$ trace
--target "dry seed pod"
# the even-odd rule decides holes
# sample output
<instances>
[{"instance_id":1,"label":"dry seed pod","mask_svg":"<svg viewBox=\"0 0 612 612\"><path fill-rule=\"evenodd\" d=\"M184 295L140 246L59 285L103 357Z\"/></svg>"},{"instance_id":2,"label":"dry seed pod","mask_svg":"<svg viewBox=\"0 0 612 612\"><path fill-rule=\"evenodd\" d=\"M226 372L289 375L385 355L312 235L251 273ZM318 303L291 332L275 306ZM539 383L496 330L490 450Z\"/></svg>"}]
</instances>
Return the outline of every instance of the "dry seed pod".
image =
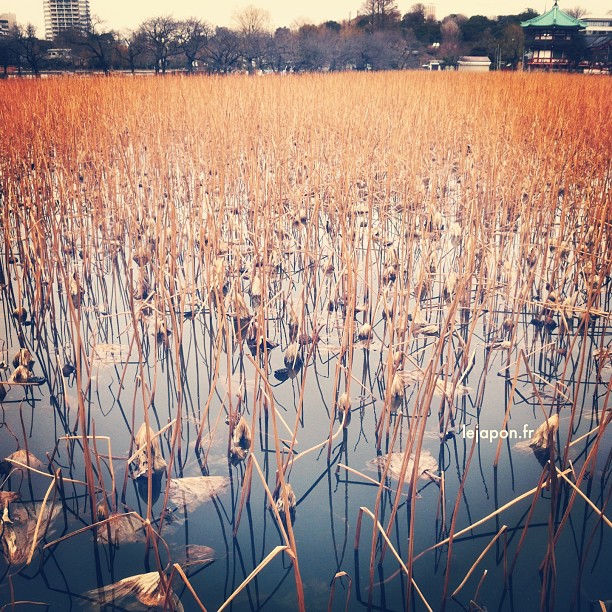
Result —
<instances>
[{"instance_id":1,"label":"dry seed pod","mask_svg":"<svg viewBox=\"0 0 612 612\"><path fill-rule=\"evenodd\" d=\"M491 350L507 350L511 348L512 344L510 340L506 340L504 341L495 341L490 343L486 345L486 349L487 348Z\"/></svg>"},{"instance_id":2,"label":"dry seed pod","mask_svg":"<svg viewBox=\"0 0 612 612\"><path fill-rule=\"evenodd\" d=\"M244 319L248 318L250 320L251 317L249 309L246 303L244 298L241 293L236 292L234 296L233 303L234 315L239 319Z\"/></svg>"},{"instance_id":3,"label":"dry seed pod","mask_svg":"<svg viewBox=\"0 0 612 612\"><path fill-rule=\"evenodd\" d=\"M404 362L405 357L405 353L402 351L397 351L393 353L393 361L394 369L396 370L402 366Z\"/></svg>"},{"instance_id":4,"label":"dry seed pod","mask_svg":"<svg viewBox=\"0 0 612 612\"><path fill-rule=\"evenodd\" d=\"M134 299L139 300L146 300L150 296L152 291L152 287L149 278L148 272L144 269L140 268L133 291L133 295Z\"/></svg>"},{"instance_id":5,"label":"dry seed pod","mask_svg":"<svg viewBox=\"0 0 612 612\"><path fill-rule=\"evenodd\" d=\"M82 299L85 293L79 282L77 277L75 272L75 274L69 283L69 292L71 300L73 304L74 308L79 308L82 302Z\"/></svg>"},{"instance_id":6,"label":"dry seed pod","mask_svg":"<svg viewBox=\"0 0 612 612\"><path fill-rule=\"evenodd\" d=\"M97 505L96 512L98 520L98 521L102 521L108 518L108 511L107 506L103 503L105 502L101 502Z\"/></svg>"},{"instance_id":7,"label":"dry seed pod","mask_svg":"<svg viewBox=\"0 0 612 612\"><path fill-rule=\"evenodd\" d=\"M393 246L389 246L387 249L385 258L387 265L392 266L396 269L399 267L399 256L398 252L397 247Z\"/></svg>"},{"instance_id":8,"label":"dry seed pod","mask_svg":"<svg viewBox=\"0 0 612 612\"><path fill-rule=\"evenodd\" d=\"M231 446L229 454L230 461L235 465L244 460L252 444L252 436L250 428L243 416L240 416L238 423L233 427Z\"/></svg>"},{"instance_id":9,"label":"dry seed pod","mask_svg":"<svg viewBox=\"0 0 612 612\"><path fill-rule=\"evenodd\" d=\"M295 519L297 500L294 492L290 484L288 483L283 486L287 496L289 518L292 524ZM287 510L285 507L284 497L283 492L279 490L275 500L277 509L282 521L287 522Z\"/></svg>"},{"instance_id":10,"label":"dry seed pod","mask_svg":"<svg viewBox=\"0 0 612 612\"><path fill-rule=\"evenodd\" d=\"M396 372L393 377L390 391L392 412L397 412L401 407L403 402L404 396L404 391L405 387L404 382L400 374Z\"/></svg>"},{"instance_id":11,"label":"dry seed pod","mask_svg":"<svg viewBox=\"0 0 612 612\"><path fill-rule=\"evenodd\" d=\"M147 431L148 429L150 444L150 455L152 472L161 474L165 469L167 465L162 455L159 436L154 437L154 433L144 422L139 429L135 437L136 451L133 461L133 479L148 475L149 459L149 454L147 451Z\"/></svg>"},{"instance_id":12,"label":"dry seed pod","mask_svg":"<svg viewBox=\"0 0 612 612\"><path fill-rule=\"evenodd\" d=\"M443 297L447 304L450 304L455 293L458 281L458 277L456 272L451 272L446 278L444 283L443 292Z\"/></svg>"},{"instance_id":13,"label":"dry seed pod","mask_svg":"<svg viewBox=\"0 0 612 612\"><path fill-rule=\"evenodd\" d=\"M339 397L337 401L337 407L339 420L343 423L344 427L345 427L349 424L351 416L351 408L350 399L347 393L343 392Z\"/></svg>"},{"instance_id":14,"label":"dry seed pod","mask_svg":"<svg viewBox=\"0 0 612 612\"><path fill-rule=\"evenodd\" d=\"M532 248L526 259L526 262L529 267L532 268L534 267L537 261L537 252L535 248L536 247Z\"/></svg>"},{"instance_id":15,"label":"dry seed pod","mask_svg":"<svg viewBox=\"0 0 612 612\"><path fill-rule=\"evenodd\" d=\"M426 264L428 269L431 274L435 274L437 270L437 263L436 254L432 251L427 258L427 264Z\"/></svg>"},{"instance_id":16,"label":"dry seed pod","mask_svg":"<svg viewBox=\"0 0 612 612\"><path fill-rule=\"evenodd\" d=\"M21 348L15 355L12 362L14 369L21 365L25 367L31 371L35 361L30 352L27 348Z\"/></svg>"},{"instance_id":17,"label":"dry seed pod","mask_svg":"<svg viewBox=\"0 0 612 612\"><path fill-rule=\"evenodd\" d=\"M149 263L150 259L149 255L145 249L139 249L133 256L133 260L137 265L141 267Z\"/></svg>"},{"instance_id":18,"label":"dry seed pod","mask_svg":"<svg viewBox=\"0 0 612 612\"><path fill-rule=\"evenodd\" d=\"M284 357L284 363L286 368L291 372L297 373L301 368L303 364L303 360L299 348L299 343L295 342L288 346L285 352Z\"/></svg>"},{"instance_id":19,"label":"dry seed pod","mask_svg":"<svg viewBox=\"0 0 612 612\"><path fill-rule=\"evenodd\" d=\"M461 228L459 224L455 221L450 224L448 232L450 237L451 243L453 246L458 247L461 243Z\"/></svg>"},{"instance_id":20,"label":"dry seed pod","mask_svg":"<svg viewBox=\"0 0 612 612\"><path fill-rule=\"evenodd\" d=\"M163 320L158 320L156 324L156 338L159 343L168 344L169 340L169 336L173 333L168 328L166 322Z\"/></svg>"},{"instance_id":21,"label":"dry seed pod","mask_svg":"<svg viewBox=\"0 0 612 612\"><path fill-rule=\"evenodd\" d=\"M321 268L324 274L327 275L332 275L335 269L334 263L333 261L333 257L332 257L327 260L327 261L322 264L321 263Z\"/></svg>"},{"instance_id":22,"label":"dry seed pod","mask_svg":"<svg viewBox=\"0 0 612 612\"><path fill-rule=\"evenodd\" d=\"M18 307L13 310L12 315L19 323L25 323L27 319L27 310L23 307Z\"/></svg>"},{"instance_id":23,"label":"dry seed pod","mask_svg":"<svg viewBox=\"0 0 612 612\"><path fill-rule=\"evenodd\" d=\"M295 215L293 221L293 227L297 229L306 225L307 221L307 212L305 208L300 208Z\"/></svg>"},{"instance_id":24,"label":"dry seed pod","mask_svg":"<svg viewBox=\"0 0 612 612\"><path fill-rule=\"evenodd\" d=\"M261 301L262 291L262 286L261 281L259 276L254 276L252 280L251 285L250 292L253 306L257 307Z\"/></svg>"},{"instance_id":25,"label":"dry seed pod","mask_svg":"<svg viewBox=\"0 0 612 612\"><path fill-rule=\"evenodd\" d=\"M549 439L549 435L554 435L558 429L559 425L559 419L558 414L554 414L538 427L530 441L530 447L541 450L546 450L548 447Z\"/></svg>"},{"instance_id":26,"label":"dry seed pod","mask_svg":"<svg viewBox=\"0 0 612 612\"><path fill-rule=\"evenodd\" d=\"M397 277L397 268L392 265L387 265L383 271L382 278L383 284L387 284L395 281Z\"/></svg>"},{"instance_id":27,"label":"dry seed pod","mask_svg":"<svg viewBox=\"0 0 612 612\"><path fill-rule=\"evenodd\" d=\"M566 320L570 320L573 316L573 308L574 306L572 298L568 296L562 301L561 311Z\"/></svg>"},{"instance_id":28,"label":"dry seed pod","mask_svg":"<svg viewBox=\"0 0 612 612\"><path fill-rule=\"evenodd\" d=\"M383 307L382 314L382 318L385 320L389 320L393 318L394 311L393 306L393 301L390 300L385 303Z\"/></svg>"},{"instance_id":29,"label":"dry seed pod","mask_svg":"<svg viewBox=\"0 0 612 612\"><path fill-rule=\"evenodd\" d=\"M290 308L288 325L289 337L290 341L295 342L298 336L299 330L299 322L294 310Z\"/></svg>"},{"instance_id":30,"label":"dry seed pod","mask_svg":"<svg viewBox=\"0 0 612 612\"><path fill-rule=\"evenodd\" d=\"M29 369L23 365L19 365L13 372L9 378L8 382L11 383L25 384L29 381L31 377L31 373Z\"/></svg>"},{"instance_id":31,"label":"dry seed pod","mask_svg":"<svg viewBox=\"0 0 612 612\"><path fill-rule=\"evenodd\" d=\"M358 339L362 341L367 341L372 339L373 333L372 326L367 323L363 323L358 332Z\"/></svg>"}]
</instances>

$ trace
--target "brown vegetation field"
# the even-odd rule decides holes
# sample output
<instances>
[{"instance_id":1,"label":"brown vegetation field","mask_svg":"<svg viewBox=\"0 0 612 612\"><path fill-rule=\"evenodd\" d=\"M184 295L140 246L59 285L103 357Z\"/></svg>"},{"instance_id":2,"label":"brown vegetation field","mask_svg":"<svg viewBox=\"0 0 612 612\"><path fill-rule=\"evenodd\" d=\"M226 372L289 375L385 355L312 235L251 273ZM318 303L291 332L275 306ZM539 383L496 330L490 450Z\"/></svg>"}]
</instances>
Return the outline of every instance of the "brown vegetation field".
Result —
<instances>
[{"instance_id":1,"label":"brown vegetation field","mask_svg":"<svg viewBox=\"0 0 612 612\"><path fill-rule=\"evenodd\" d=\"M603 609L612 594L607 572L610 546L612 337L611 332L612 207L610 201L612 84L608 78L525 74L348 73L275 76L14 79L0 83L0 361L0 501L2 506L0 603L34 602L58 610L77 603L119 609L430 609Z\"/></svg>"}]
</instances>

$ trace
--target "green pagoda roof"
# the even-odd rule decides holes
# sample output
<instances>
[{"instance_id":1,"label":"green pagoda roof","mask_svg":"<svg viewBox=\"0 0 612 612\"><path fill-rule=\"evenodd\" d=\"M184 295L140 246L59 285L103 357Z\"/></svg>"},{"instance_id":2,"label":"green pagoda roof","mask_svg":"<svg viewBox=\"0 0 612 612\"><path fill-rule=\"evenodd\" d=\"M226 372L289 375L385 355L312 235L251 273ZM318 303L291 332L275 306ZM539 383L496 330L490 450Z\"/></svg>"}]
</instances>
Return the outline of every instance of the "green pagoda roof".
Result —
<instances>
[{"instance_id":1,"label":"green pagoda roof","mask_svg":"<svg viewBox=\"0 0 612 612\"><path fill-rule=\"evenodd\" d=\"M521 23L521 27L554 27L577 28L585 28L587 24L570 16L559 8L557 2L555 1L554 5L548 12Z\"/></svg>"}]
</instances>

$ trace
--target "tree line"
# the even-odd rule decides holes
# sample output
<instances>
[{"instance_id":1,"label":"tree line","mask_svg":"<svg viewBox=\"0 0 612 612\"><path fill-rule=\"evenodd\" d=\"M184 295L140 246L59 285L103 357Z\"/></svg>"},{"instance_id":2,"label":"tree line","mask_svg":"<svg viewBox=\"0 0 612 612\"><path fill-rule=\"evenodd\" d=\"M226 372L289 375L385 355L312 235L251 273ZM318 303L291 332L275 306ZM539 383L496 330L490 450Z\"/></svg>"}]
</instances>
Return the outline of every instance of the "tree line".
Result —
<instances>
[{"instance_id":1,"label":"tree line","mask_svg":"<svg viewBox=\"0 0 612 612\"><path fill-rule=\"evenodd\" d=\"M433 59L454 66L461 55L488 55L499 66L514 68L523 60L524 35L520 23L537 15L536 11L528 9L519 14L502 16L492 19L482 16L466 17L458 13L439 20L427 16L424 4L416 4L402 16L395 0L365 0L357 17L342 22L328 21L320 24L300 23L271 30L269 13L252 5L235 14L233 27L215 27L200 18L176 19L171 16L162 16L145 19L136 29L120 32L106 27L94 19L87 30L66 30L51 41L40 39L32 25L15 25L6 36L0 36L0 72L6 76L9 66L38 75L44 69L66 70L71 69L99 70L107 74L114 70L151 70L163 74L170 70L217 73L268 71L279 72L405 69L416 68Z\"/></svg>"}]
</instances>

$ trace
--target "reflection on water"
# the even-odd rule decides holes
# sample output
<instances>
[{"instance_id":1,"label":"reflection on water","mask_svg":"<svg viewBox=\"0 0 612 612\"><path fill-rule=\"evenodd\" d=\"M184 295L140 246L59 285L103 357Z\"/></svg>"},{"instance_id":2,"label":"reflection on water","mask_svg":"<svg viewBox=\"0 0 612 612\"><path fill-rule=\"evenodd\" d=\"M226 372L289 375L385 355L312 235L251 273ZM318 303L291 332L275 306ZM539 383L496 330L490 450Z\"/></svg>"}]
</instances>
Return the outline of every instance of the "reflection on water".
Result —
<instances>
[{"instance_id":1,"label":"reflection on water","mask_svg":"<svg viewBox=\"0 0 612 612\"><path fill-rule=\"evenodd\" d=\"M64 200L52 173L41 179L34 166L2 194L4 248L0 261L2 350L0 447L2 451L2 600L34 600L58 609L97 604L113 610L159 608L217 609L238 589L228 608L296 610L302 595L308 609L381 609L470 609L583 609L612 597L608 577L610 469L609 395L612 370L609 331L611 226L586 205L566 206L563 192L548 190L538 223L512 205L492 212L469 203L478 190L473 167L460 178L450 155L435 183L422 183L419 204L395 192L384 174L347 182L344 202L324 185L304 181L300 171L270 158L268 172L285 170L301 201L277 198L267 207L255 206L253 197L267 195L266 185L219 185L214 177L204 190L195 159L180 168L170 163L163 182L136 141L125 150L127 166L147 170L127 177L123 165L110 164L104 176L86 176L73 187L80 198ZM137 195L96 203L95 186L101 181ZM40 180L57 207L32 205L30 190Z\"/></svg>"}]
</instances>

